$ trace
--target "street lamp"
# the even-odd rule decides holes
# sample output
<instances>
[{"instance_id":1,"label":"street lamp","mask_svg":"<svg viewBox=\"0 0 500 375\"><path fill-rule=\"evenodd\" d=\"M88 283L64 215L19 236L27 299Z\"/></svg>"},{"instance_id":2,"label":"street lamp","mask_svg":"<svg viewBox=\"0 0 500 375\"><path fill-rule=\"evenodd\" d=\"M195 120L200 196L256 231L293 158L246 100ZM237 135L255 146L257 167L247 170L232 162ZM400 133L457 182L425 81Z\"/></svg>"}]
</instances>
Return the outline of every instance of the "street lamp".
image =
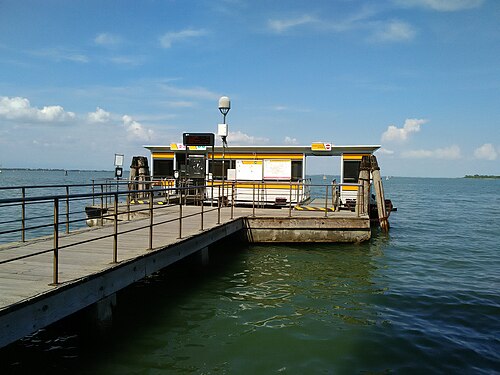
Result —
<instances>
[{"instance_id":1,"label":"street lamp","mask_svg":"<svg viewBox=\"0 0 500 375\"><path fill-rule=\"evenodd\" d=\"M223 149L222 160L222 195L224 198L224 190L225 168L225 147L227 146L227 142L228 128L226 122L226 116L229 111L231 107L229 97L223 95L219 100L218 106L219 110L223 116L223 124L218 124L218 133L221 137Z\"/></svg>"}]
</instances>

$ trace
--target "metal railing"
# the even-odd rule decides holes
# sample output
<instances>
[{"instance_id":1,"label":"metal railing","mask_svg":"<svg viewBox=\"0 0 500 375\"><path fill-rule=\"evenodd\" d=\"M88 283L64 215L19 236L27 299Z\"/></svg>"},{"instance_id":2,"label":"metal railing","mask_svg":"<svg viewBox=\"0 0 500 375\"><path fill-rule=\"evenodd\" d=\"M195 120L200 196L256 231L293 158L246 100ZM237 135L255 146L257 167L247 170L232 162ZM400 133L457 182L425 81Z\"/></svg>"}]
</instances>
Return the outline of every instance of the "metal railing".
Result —
<instances>
[{"instance_id":1,"label":"metal railing","mask_svg":"<svg viewBox=\"0 0 500 375\"><path fill-rule=\"evenodd\" d=\"M178 239L183 238L183 223L186 219L200 215L200 231L205 230L205 218L208 213L217 211L217 224L221 224L221 210L229 210L231 220L233 219L235 206L241 205L252 208L252 216L256 217L256 208L271 204L273 200L267 200L273 190L279 190L278 199L273 202L281 208L288 208L288 216L292 217L293 208L309 196L304 193L310 190L324 191L324 195L319 197L324 200L324 215L328 216L330 212L340 210L339 191L341 184L319 185L304 184L304 182L285 182L280 184L269 182L226 181L225 186L215 184L195 186L174 186L158 185L157 181L142 181L146 189L130 190L130 181L92 182L92 184L74 185L31 186L4 188L0 189L20 192L20 196L0 199L0 218L9 218L0 222L0 242L15 242L13 235L23 242L30 238L48 236L52 238L52 247L27 254L0 259L0 265L47 253L53 253L53 284L59 284L59 251L90 242L112 238L112 262L118 262L118 241L120 235L148 229L148 245L146 250L153 250L154 227L171 222L178 222ZM80 230L88 224L112 227L111 233L97 232L90 238L61 245L62 227L65 234L71 233L71 228ZM28 196L27 191L35 189L46 188L62 189L62 193L37 196ZM119 224L138 217L149 218L144 224L132 227L124 227ZM178 207L178 216L168 215L162 217L157 213L167 207ZM358 216L365 213L361 207L363 202L358 199L356 210ZM239 194L249 195L248 188L251 184L251 200L239 199ZM77 188L91 188L91 192L70 193ZM182 209L187 205L200 207L197 211ZM215 201L210 194L211 190L216 192ZM36 216L27 216L28 211L32 213L39 212ZM7 236L8 241L2 241L2 236ZM362 185L348 184L357 186L362 191ZM120 186L127 189L120 190Z\"/></svg>"}]
</instances>

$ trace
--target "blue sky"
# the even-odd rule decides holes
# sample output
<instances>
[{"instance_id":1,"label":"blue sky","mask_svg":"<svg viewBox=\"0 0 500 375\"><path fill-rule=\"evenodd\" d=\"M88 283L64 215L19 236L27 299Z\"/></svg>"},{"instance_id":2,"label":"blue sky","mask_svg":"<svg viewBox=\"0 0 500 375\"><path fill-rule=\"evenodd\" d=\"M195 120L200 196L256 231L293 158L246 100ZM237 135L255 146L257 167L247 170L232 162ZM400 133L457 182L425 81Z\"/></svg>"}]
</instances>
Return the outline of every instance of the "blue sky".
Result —
<instances>
[{"instance_id":1,"label":"blue sky","mask_svg":"<svg viewBox=\"0 0 500 375\"><path fill-rule=\"evenodd\" d=\"M0 5L0 163L5 167L112 169L114 153L125 153L126 165L134 155L148 155L142 145L180 143L183 132L215 132L222 118L216 106L221 95L230 96L232 108L228 115L230 145L258 144L279 145L291 144L306 145L318 140L338 144L382 144L382 148L377 154L384 174L403 176L458 177L472 173L500 175L500 0L334 0L316 1L202 0L82 1L44 0L1 0ZM310 173L338 173L337 164L318 159L312 162Z\"/></svg>"}]
</instances>

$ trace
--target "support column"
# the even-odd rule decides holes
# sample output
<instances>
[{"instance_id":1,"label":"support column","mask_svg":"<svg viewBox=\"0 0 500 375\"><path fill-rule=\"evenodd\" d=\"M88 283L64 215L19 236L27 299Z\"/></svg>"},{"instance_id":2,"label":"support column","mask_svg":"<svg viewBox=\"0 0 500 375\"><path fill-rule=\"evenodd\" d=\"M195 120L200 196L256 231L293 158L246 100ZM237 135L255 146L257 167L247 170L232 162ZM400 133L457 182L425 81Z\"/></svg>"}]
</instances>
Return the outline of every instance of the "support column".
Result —
<instances>
[{"instance_id":1,"label":"support column","mask_svg":"<svg viewBox=\"0 0 500 375\"><path fill-rule=\"evenodd\" d=\"M209 251L208 247L204 247L204 248L197 252L196 255L197 260L201 266L208 266L209 262Z\"/></svg>"},{"instance_id":2,"label":"support column","mask_svg":"<svg viewBox=\"0 0 500 375\"><path fill-rule=\"evenodd\" d=\"M371 157L371 167L373 178L374 187L376 195L377 207L380 226L383 231L387 233L389 230L389 225L385 203L384 191L383 189L379 166L376 158L373 154Z\"/></svg>"},{"instance_id":3,"label":"support column","mask_svg":"<svg viewBox=\"0 0 500 375\"><path fill-rule=\"evenodd\" d=\"M113 319L113 311L117 303L116 293L115 293L101 300L94 304L93 309L93 319L95 322L97 327L102 330L105 330L111 327Z\"/></svg>"}]
</instances>

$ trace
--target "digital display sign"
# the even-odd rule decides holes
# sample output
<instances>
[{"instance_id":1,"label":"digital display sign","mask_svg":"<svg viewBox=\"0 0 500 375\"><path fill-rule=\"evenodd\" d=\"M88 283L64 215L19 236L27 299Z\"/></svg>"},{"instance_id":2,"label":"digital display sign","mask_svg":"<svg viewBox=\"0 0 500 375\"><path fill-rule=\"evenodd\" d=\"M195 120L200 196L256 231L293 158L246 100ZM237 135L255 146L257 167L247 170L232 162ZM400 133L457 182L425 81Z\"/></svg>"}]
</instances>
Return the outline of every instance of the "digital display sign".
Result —
<instances>
[{"instance_id":1,"label":"digital display sign","mask_svg":"<svg viewBox=\"0 0 500 375\"><path fill-rule=\"evenodd\" d=\"M213 133L183 133L183 144L186 146L214 146L215 141L215 137Z\"/></svg>"}]
</instances>

